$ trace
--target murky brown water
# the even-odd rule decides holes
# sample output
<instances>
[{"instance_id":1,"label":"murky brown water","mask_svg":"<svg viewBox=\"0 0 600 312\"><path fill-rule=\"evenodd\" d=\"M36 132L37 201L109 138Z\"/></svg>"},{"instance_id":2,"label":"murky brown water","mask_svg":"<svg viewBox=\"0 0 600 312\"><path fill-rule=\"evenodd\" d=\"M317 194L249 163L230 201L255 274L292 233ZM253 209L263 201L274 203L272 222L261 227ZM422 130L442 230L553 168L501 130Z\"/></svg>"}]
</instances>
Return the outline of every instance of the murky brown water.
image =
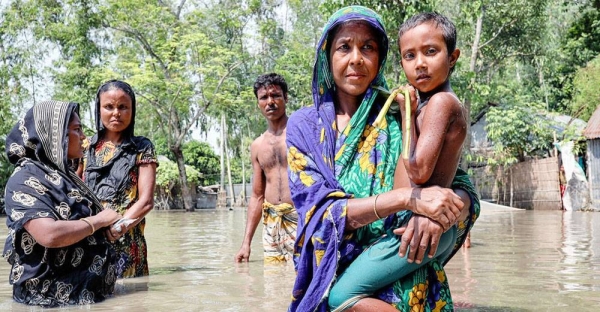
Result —
<instances>
[{"instance_id":1,"label":"murky brown water","mask_svg":"<svg viewBox=\"0 0 600 312\"><path fill-rule=\"evenodd\" d=\"M472 248L458 253L446 267L457 311L600 311L600 213L510 210L486 204L472 234ZM289 265L264 267L262 260L262 250L258 237L261 233L259 228L254 241L250 264L234 265L233 258L241 243L245 222L245 209L230 210L203 210L192 213L154 211L148 216L147 233L151 276L145 278L118 280L117 295L101 303L83 307L68 307L59 310L131 311L286 311L294 276L293 267ZM25 311L43 310L14 303L11 298L12 289L8 282L9 264L0 259L0 310ZM0 225L0 237L6 237L6 227Z\"/></svg>"}]
</instances>

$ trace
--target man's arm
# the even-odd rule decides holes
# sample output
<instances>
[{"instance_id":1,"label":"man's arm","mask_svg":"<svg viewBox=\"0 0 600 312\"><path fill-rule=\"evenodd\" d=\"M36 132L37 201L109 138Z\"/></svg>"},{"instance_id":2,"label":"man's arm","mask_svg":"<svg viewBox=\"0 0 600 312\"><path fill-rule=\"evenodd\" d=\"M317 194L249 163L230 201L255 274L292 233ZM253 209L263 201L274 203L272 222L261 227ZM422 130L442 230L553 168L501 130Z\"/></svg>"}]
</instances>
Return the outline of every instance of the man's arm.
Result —
<instances>
[{"instance_id":1,"label":"man's arm","mask_svg":"<svg viewBox=\"0 0 600 312\"><path fill-rule=\"evenodd\" d=\"M253 170L253 181L252 192L247 211L247 219L244 237L241 248L236 255L235 260L237 262L249 261L251 250L251 242L259 222L260 222L262 215L262 205L263 205L266 186L266 178L258 160L258 154L260 147L260 137L251 144L251 158Z\"/></svg>"}]
</instances>

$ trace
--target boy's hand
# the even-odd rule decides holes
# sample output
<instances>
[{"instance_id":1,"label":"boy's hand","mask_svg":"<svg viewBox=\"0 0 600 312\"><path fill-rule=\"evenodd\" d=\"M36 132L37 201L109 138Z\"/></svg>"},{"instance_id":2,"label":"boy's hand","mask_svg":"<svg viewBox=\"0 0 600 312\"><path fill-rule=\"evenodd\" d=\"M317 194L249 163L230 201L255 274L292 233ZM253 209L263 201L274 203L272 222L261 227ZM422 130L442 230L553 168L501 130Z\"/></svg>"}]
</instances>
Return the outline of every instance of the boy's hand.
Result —
<instances>
[{"instance_id":1,"label":"boy's hand","mask_svg":"<svg viewBox=\"0 0 600 312\"><path fill-rule=\"evenodd\" d=\"M409 85L407 85L402 87L401 88L410 90L409 91L411 104L411 113L413 113L416 111L418 104L416 94L416 90L413 86ZM399 92L396 96L396 102L399 104L402 114L406 113L405 112L405 101L404 92Z\"/></svg>"},{"instance_id":2,"label":"boy's hand","mask_svg":"<svg viewBox=\"0 0 600 312\"><path fill-rule=\"evenodd\" d=\"M419 215L415 215L409 219L408 225L394 230L394 234L401 235L401 244L399 248L399 256L404 257L408 249L407 261L410 263L415 262L419 264L421 263L427 250L429 250L428 257L432 258L436 253L441 236L444 232L440 224L428 218Z\"/></svg>"}]
</instances>

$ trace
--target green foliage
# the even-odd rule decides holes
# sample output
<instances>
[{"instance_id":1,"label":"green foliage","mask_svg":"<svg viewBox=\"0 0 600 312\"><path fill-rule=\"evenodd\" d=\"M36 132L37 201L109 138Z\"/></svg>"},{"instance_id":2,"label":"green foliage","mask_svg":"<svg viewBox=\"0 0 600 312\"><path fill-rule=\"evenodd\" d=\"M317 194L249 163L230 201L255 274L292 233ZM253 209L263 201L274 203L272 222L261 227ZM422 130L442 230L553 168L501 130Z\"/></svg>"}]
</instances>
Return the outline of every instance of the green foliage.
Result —
<instances>
[{"instance_id":1,"label":"green foliage","mask_svg":"<svg viewBox=\"0 0 600 312\"><path fill-rule=\"evenodd\" d=\"M600 103L600 56L596 56L596 58L591 61L584 67L579 69L576 73L573 82L573 103L571 109L571 114L578 118L588 121Z\"/></svg>"},{"instance_id":2,"label":"green foliage","mask_svg":"<svg viewBox=\"0 0 600 312\"><path fill-rule=\"evenodd\" d=\"M574 16L578 18L569 24L568 30L562 38L555 55L556 65L548 68L549 83L552 87L549 91L552 98L551 103L554 110L566 112L574 111L570 106L574 90L573 80L577 71L600 53L600 1L596 0L591 0L587 1L564 1L564 7L569 8L574 8L576 12L568 11Z\"/></svg>"},{"instance_id":3,"label":"green foliage","mask_svg":"<svg viewBox=\"0 0 600 312\"><path fill-rule=\"evenodd\" d=\"M524 161L526 156L544 155L550 149L553 140L552 133L547 130L551 127L546 116L545 105L537 102L530 102L516 95L514 100L490 109L486 116L487 124L485 128L488 134L488 138L493 142L495 151L494 158L488 159L488 163L493 164L507 164Z\"/></svg>"},{"instance_id":4,"label":"green foliage","mask_svg":"<svg viewBox=\"0 0 600 312\"><path fill-rule=\"evenodd\" d=\"M186 163L195 168L201 175L197 184L204 186L213 185L219 183L220 173L220 158L215 154L210 145L204 142L193 140L184 144L182 150Z\"/></svg>"},{"instance_id":5,"label":"green foliage","mask_svg":"<svg viewBox=\"0 0 600 312\"><path fill-rule=\"evenodd\" d=\"M161 188L169 190L173 187L179 183L179 174L178 169L176 163L164 158L159 160L159 165L157 169L156 178L156 185ZM187 178L188 178L187 182L191 184L197 185L200 181L202 174L195 169L194 167L186 165Z\"/></svg>"},{"instance_id":6,"label":"green foliage","mask_svg":"<svg viewBox=\"0 0 600 312\"><path fill-rule=\"evenodd\" d=\"M14 165L10 164L5 153L1 153L0 156L0 198L4 197L5 193L5 188L6 184L14 169ZM6 140L2 137L0 137L0 143L3 147ZM4 213L2 203L0 203L0 213Z\"/></svg>"}]
</instances>

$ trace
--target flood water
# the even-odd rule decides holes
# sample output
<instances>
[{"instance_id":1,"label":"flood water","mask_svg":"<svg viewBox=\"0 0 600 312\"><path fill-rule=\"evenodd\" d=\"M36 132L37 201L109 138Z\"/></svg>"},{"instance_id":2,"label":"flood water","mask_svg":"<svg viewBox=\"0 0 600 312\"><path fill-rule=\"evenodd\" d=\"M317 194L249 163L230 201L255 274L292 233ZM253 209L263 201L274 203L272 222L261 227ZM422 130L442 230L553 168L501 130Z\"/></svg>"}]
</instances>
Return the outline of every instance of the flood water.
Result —
<instances>
[{"instance_id":1,"label":"flood water","mask_svg":"<svg viewBox=\"0 0 600 312\"><path fill-rule=\"evenodd\" d=\"M482 213L472 232L472 247L458 253L446 267L457 311L600 311L600 212L533 211L515 210L486 204L482 208ZM147 218L146 234L149 246L150 277L118 280L116 296L101 303L87 306L75 306L53 310L139 311L286 311L295 274L291 265L263 266L260 240L261 228L257 229L250 263L236 265L232 260L240 245L245 225L245 209L238 208L233 210L200 210L192 213L167 211L152 211ZM8 282L9 264L0 258L0 311L39 311L43 309L14 303L11 298L12 289ZM5 226L0 226L0 237L5 238L7 230Z\"/></svg>"}]
</instances>

